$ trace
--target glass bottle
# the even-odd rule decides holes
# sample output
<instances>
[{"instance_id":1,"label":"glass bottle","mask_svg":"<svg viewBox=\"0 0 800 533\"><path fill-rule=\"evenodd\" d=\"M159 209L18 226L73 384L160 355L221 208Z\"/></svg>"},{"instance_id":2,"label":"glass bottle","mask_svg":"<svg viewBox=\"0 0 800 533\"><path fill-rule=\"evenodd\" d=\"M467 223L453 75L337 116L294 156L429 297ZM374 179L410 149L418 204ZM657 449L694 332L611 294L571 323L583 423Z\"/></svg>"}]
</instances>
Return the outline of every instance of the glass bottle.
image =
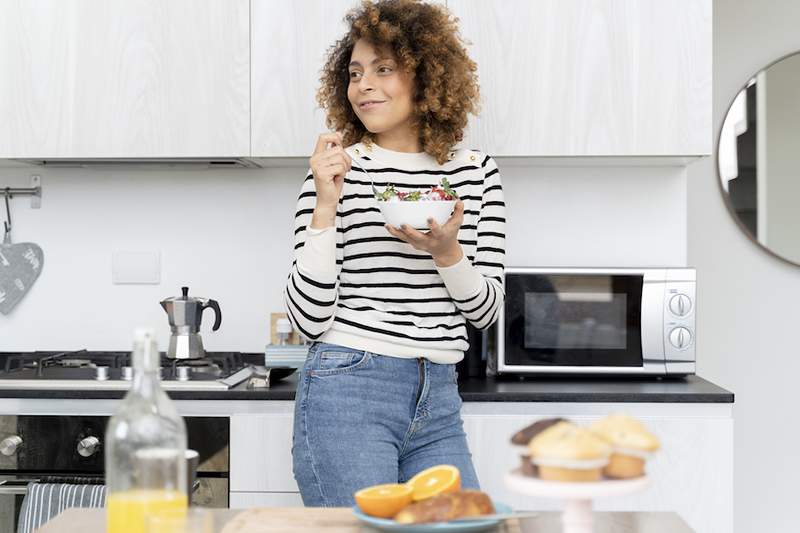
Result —
<instances>
[{"instance_id":1,"label":"glass bottle","mask_svg":"<svg viewBox=\"0 0 800 533\"><path fill-rule=\"evenodd\" d=\"M145 533L146 515L165 513L185 513L188 506L186 483L186 464L187 432L185 423L172 402L161 387L159 379L160 358L153 330L136 330L132 357L134 374L132 386L107 426L105 441L105 467L107 490L107 533Z\"/></svg>"}]
</instances>

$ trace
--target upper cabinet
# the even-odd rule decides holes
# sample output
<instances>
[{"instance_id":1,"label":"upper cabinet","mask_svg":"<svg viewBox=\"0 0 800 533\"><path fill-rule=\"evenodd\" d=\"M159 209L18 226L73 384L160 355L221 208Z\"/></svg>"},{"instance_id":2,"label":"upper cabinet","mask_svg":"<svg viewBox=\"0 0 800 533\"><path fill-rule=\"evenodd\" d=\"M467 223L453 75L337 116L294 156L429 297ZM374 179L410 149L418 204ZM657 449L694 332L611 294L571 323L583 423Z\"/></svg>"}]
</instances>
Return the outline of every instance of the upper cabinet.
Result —
<instances>
[{"instance_id":1,"label":"upper cabinet","mask_svg":"<svg viewBox=\"0 0 800 533\"><path fill-rule=\"evenodd\" d=\"M252 156L257 157L311 157L318 134L329 131L325 124L325 112L319 106L315 97L328 50L348 31L344 19L348 11L360 6L359 0L251 0L252 68ZM434 2L444 4L444 0Z\"/></svg>"},{"instance_id":2,"label":"upper cabinet","mask_svg":"<svg viewBox=\"0 0 800 533\"><path fill-rule=\"evenodd\" d=\"M0 48L0 158L100 158L245 156L250 154L250 53L248 0L174 0L159 2L139 0L39 0L35 2L0 0L0 34L4 43Z\"/></svg>"},{"instance_id":3,"label":"upper cabinet","mask_svg":"<svg viewBox=\"0 0 800 533\"><path fill-rule=\"evenodd\" d=\"M257 157L285 157L300 156L311 157L318 135L328 131L325 125L325 113L316 102L316 92L320 85L320 77L327 51L346 31L344 17L348 10L358 6L355 0L251 0L252 70L252 156Z\"/></svg>"},{"instance_id":4,"label":"upper cabinet","mask_svg":"<svg viewBox=\"0 0 800 533\"><path fill-rule=\"evenodd\" d=\"M478 64L482 98L481 117L472 120L464 145L498 156L598 156L707 155L711 153L712 8L710 0L447 0L448 8L459 18L462 35L470 42L469 53Z\"/></svg>"},{"instance_id":5,"label":"upper cabinet","mask_svg":"<svg viewBox=\"0 0 800 533\"><path fill-rule=\"evenodd\" d=\"M65 158L310 157L317 136L328 129L315 97L327 51L345 32L344 14L360 4L357 0L174 0L159 2L140 0L0 0L0 73L0 158L45 159ZM460 20L460 28L479 67L483 113L471 123L464 145L500 156L693 156L711 153L711 0L448 0L447 6Z\"/></svg>"}]
</instances>

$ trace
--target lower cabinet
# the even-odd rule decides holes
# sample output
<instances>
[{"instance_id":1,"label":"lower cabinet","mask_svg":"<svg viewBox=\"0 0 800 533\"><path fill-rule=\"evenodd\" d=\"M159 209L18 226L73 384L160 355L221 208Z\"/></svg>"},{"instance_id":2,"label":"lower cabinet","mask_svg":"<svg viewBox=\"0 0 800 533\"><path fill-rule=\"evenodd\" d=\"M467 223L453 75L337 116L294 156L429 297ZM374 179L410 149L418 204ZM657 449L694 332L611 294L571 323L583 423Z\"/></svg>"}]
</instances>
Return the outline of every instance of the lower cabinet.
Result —
<instances>
[{"instance_id":1,"label":"lower cabinet","mask_svg":"<svg viewBox=\"0 0 800 533\"><path fill-rule=\"evenodd\" d=\"M651 487L635 495L594 501L594 509L602 511L676 511L697 533L728 533L733 530L733 422L728 407L719 409L706 404L574 404L567 409L563 403L549 408L539 403L536 408L506 403L506 408L534 411L530 414L496 414L497 408L486 404L466 404L462 411L464 426L481 488L497 500L510 505L517 510L561 510L564 502L556 499L534 498L516 493L505 487L504 476L520 465L519 450L510 444L511 435L538 419L561 416L584 426L611 412L626 412L640 419L661 441L661 448L647 464L647 473L651 480Z\"/></svg>"},{"instance_id":2,"label":"lower cabinet","mask_svg":"<svg viewBox=\"0 0 800 533\"><path fill-rule=\"evenodd\" d=\"M520 429L542 418L563 417L584 425L612 412L625 412L640 419L661 440L662 448L646 466L652 482L651 487L636 495L597 501L593 508L604 511L676 511L697 533L727 533L733 530L733 433L732 404L632 404L575 403L468 402L462 407L462 416L474 464L483 490L497 500L520 510L559 510L564 503L555 499L532 498L515 493L505 487L504 476L519 465L519 451L509 443L511 436ZM291 444L292 440L293 402L264 402L264 413L251 413L231 416L231 438L230 507L235 508L255 506L303 506L292 472Z\"/></svg>"},{"instance_id":3,"label":"lower cabinet","mask_svg":"<svg viewBox=\"0 0 800 533\"><path fill-rule=\"evenodd\" d=\"M269 407L287 411L261 414L232 415L230 425L230 481L231 493L300 493L292 473L292 452L293 402L269 402Z\"/></svg>"}]
</instances>

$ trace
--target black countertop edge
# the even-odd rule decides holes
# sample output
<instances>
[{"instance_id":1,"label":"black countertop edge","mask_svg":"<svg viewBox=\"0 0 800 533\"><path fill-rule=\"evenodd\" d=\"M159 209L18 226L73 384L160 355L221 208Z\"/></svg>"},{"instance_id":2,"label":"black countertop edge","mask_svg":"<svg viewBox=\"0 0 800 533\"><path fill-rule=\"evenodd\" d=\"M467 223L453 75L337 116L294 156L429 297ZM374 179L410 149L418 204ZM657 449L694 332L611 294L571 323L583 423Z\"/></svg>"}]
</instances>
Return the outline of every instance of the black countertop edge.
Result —
<instances>
[{"instance_id":1,"label":"black countertop edge","mask_svg":"<svg viewBox=\"0 0 800 533\"><path fill-rule=\"evenodd\" d=\"M542 378L521 380L517 379L470 378L459 382L460 394L464 402L517 402L612 403L734 403L734 394L698 376L690 376L686 378L666 379L568 379ZM293 401L298 377L294 375L266 389L252 390L237 388L225 391L176 391L167 393L175 400L266 400ZM125 396L123 391L61 390L0 390L0 398L83 399L117 399Z\"/></svg>"}]
</instances>

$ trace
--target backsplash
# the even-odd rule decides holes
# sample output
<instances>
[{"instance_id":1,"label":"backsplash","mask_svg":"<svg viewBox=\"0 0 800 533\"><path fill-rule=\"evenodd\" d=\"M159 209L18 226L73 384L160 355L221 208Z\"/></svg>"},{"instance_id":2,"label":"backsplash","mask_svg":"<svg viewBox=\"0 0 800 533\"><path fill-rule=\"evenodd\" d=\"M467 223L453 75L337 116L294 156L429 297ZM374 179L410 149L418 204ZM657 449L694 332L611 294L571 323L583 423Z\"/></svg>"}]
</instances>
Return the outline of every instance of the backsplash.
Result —
<instances>
[{"instance_id":1,"label":"backsplash","mask_svg":"<svg viewBox=\"0 0 800 533\"><path fill-rule=\"evenodd\" d=\"M262 351L269 335L268 313L283 310L281 294L293 251L292 221L296 197L306 169L300 165L293 168L211 171L168 171L0 168L0 186L28 187L30 174L39 173L43 178L42 209L32 210L28 198L13 199L14 242L34 241L44 249L45 262L42 275L26 298L7 316L0 316L0 351L64 349L128 349L135 327L155 326L162 350L166 348L168 332L167 316L157 302L166 297L179 295L181 285L188 285L193 295L219 300L223 318L220 330L211 334L212 316L204 324L202 336L207 350ZM564 266L682 266L686 264L686 169L679 167L510 166L499 159L507 205L507 265ZM112 285L111 261L113 251L159 251L161 262L161 285Z\"/></svg>"}]
</instances>

